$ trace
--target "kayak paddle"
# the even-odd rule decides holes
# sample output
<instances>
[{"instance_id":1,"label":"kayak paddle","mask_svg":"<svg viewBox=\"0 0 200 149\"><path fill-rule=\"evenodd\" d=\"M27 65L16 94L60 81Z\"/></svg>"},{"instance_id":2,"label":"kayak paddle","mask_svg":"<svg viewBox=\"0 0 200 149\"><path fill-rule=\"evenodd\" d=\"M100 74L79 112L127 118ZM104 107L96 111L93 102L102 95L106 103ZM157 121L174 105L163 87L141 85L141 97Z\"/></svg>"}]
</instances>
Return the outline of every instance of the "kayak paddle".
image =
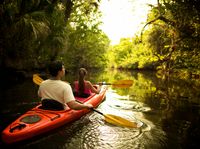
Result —
<instances>
[{"instance_id":1,"label":"kayak paddle","mask_svg":"<svg viewBox=\"0 0 200 149\"><path fill-rule=\"evenodd\" d=\"M104 114L101 112L93 108L91 110L98 113L99 114L103 115L105 117L105 121L111 124L112 124L120 126L130 127L131 128L135 128L139 127L136 122L132 122L119 116L114 115L110 114ZM39 85L43 82L41 81L45 81L41 78L40 78L38 74L34 74L33 77L33 82L38 85ZM80 103L82 102L78 101L76 101Z\"/></svg>"},{"instance_id":2,"label":"kayak paddle","mask_svg":"<svg viewBox=\"0 0 200 149\"><path fill-rule=\"evenodd\" d=\"M123 126L132 128L136 128L140 127L136 122L132 122L119 116L114 115L110 114L104 114L101 112L97 110L92 108L91 110L92 110L104 116L105 117L105 121L111 124L119 126Z\"/></svg>"},{"instance_id":3,"label":"kayak paddle","mask_svg":"<svg viewBox=\"0 0 200 149\"><path fill-rule=\"evenodd\" d=\"M33 82L38 85L39 85L44 81L41 77L40 78L38 74L33 74Z\"/></svg>"},{"instance_id":4,"label":"kayak paddle","mask_svg":"<svg viewBox=\"0 0 200 149\"><path fill-rule=\"evenodd\" d=\"M133 80L117 80L119 81L115 81L114 83L105 83L107 82L98 83L96 84L103 85L112 85L114 87L128 88L128 87L132 86L133 82ZM41 77L40 78L38 74L34 74L33 77L33 82L37 84L38 85L39 85L44 81Z\"/></svg>"}]
</instances>

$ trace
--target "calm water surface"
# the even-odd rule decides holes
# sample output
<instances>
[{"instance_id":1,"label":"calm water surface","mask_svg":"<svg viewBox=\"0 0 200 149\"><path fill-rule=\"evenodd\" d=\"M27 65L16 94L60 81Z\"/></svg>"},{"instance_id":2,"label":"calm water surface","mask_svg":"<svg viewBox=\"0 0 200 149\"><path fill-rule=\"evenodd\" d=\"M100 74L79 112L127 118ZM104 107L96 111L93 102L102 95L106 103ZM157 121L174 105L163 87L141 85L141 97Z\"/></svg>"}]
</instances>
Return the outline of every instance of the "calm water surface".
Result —
<instances>
[{"instance_id":1,"label":"calm water surface","mask_svg":"<svg viewBox=\"0 0 200 149\"><path fill-rule=\"evenodd\" d=\"M68 124L62 127L43 135L22 143L15 145L14 148L26 148L65 149L134 149L142 149L185 148L198 148L200 135L200 99L199 101L200 93L198 85L194 80L185 81L176 79L157 77L155 73L149 72L130 72L109 70L102 73L94 72L89 74L88 78L93 82L101 82L99 81L113 82L117 80L128 79L134 80L134 84L129 88L114 88L113 86L109 86L106 96L106 100L98 107L98 110L106 114L111 114L118 115L127 119L138 122L141 127L139 128L126 128L112 125L105 122L102 116L94 112L89 113L73 123ZM31 79L19 81L14 83L12 81L2 84L1 83L0 98L1 102L0 109L0 129L1 131L11 122L19 116L39 103L40 101L37 95L38 86L34 84ZM71 82L76 78L76 75L67 74L65 79ZM13 146L7 146L0 141L0 148L7 148Z\"/></svg>"}]
</instances>

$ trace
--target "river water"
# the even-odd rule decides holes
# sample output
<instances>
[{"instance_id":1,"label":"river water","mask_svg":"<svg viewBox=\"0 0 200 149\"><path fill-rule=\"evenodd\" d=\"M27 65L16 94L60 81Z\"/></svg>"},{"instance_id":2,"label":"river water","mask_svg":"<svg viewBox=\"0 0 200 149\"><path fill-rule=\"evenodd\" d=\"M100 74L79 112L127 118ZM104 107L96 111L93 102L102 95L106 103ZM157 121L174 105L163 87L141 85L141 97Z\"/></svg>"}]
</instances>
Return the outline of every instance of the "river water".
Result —
<instances>
[{"instance_id":1,"label":"river water","mask_svg":"<svg viewBox=\"0 0 200 149\"><path fill-rule=\"evenodd\" d=\"M34 148L57 149L140 149L144 149L193 148L198 148L200 135L200 89L195 80L183 80L161 77L152 72L118 71L114 70L111 70L99 73L95 71L88 74L88 78L93 82L99 82L103 81L110 82L126 79L135 81L130 88L116 88L110 85L106 94L106 99L97 109L105 114L114 114L136 122L142 127L138 128L130 128L115 126L104 121L104 117L95 112L92 112L84 116L80 119L48 133L30 140L14 145L15 148L30 149ZM34 84L30 78L25 80L11 81L3 80L7 83L1 83L0 98L1 102L0 109L0 129L1 131L11 122L19 116L38 104L40 100L37 96L37 92L38 86ZM65 79L71 82L78 76L75 75L67 74ZM1 140L0 142L0 148L7 148L12 146L5 145Z\"/></svg>"}]
</instances>

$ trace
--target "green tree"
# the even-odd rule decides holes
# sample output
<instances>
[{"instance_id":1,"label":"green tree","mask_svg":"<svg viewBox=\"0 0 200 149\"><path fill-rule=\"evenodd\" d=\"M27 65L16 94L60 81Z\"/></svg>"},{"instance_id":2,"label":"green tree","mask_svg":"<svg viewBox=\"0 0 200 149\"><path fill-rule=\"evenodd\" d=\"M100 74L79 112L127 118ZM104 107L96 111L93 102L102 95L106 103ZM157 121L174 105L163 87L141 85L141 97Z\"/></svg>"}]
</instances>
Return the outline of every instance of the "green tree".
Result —
<instances>
[{"instance_id":1,"label":"green tree","mask_svg":"<svg viewBox=\"0 0 200 149\"><path fill-rule=\"evenodd\" d=\"M29 1L23 0L10 0L0 2L0 35L0 67L9 67L19 69L27 69L37 67L41 67L48 61L58 58L66 60L67 64L73 67L82 65L90 67L100 67L106 64L106 59L104 54L109 43L107 36L100 30L98 29L100 13L98 10L100 0L86 1L88 0L69 0L65 1L55 0L33 0ZM80 61L80 63L76 62Z\"/></svg>"},{"instance_id":2,"label":"green tree","mask_svg":"<svg viewBox=\"0 0 200 149\"><path fill-rule=\"evenodd\" d=\"M121 39L119 44L114 46L109 50L108 55L110 61L111 67L121 68L132 69L155 69L154 65L154 61L158 60L155 58L157 57L153 57L152 53L145 44L141 43L138 37L137 36L134 38L125 38Z\"/></svg>"},{"instance_id":3,"label":"green tree","mask_svg":"<svg viewBox=\"0 0 200 149\"><path fill-rule=\"evenodd\" d=\"M149 37L148 42L151 47L154 55L158 57L162 69L166 69L168 71L171 69L182 68L199 69L199 49L200 45L198 41L200 33L199 31L200 27L199 20L200 10L199 10L197 1L195 0L188 1L170 0L164 1L160 0L157 7L153 6L150 14L149 15L149 20L145 27L148 25L151 26L149 30Z\"/></svg>"},{"instance_id":4,"label":"green tree","mask_svg":"<svg viewBox=\"0 0 200 149\"><path fill-rule=\"evenodd\" d=\"M0 53L0 67L10 67L18 69L27 69L33 67L37 65L37 61L41 61L42 64L49 56L52 58L62 49L65 44L64 40L66 39L66 29L64 19L64 15L63 11L62 4L57 1L41 0L33 0L29 1L23 0L10 0L1 2L0 7L1 14L0 19L0 35L1 33L0 42L1 46Z\"/></svg>"},{"instance_id":5,"label":"green tree","mask_svg":"<svg viewBox=\"0 0 200 149\"><path fill-rule=\"evenodd\" d=\"M68 26L69 29L70 27L69 36L69 49L64 56L64 58L67 63L68 67L94 67L96 68L101 67L105 67L106 65L106 59L105 54L110 42L107 36L99 29L101 13L98 9L98 3L91 1L82 0L80 1L76 0L78 1L74 1L74 5L73 6L71 15L69 19Z\"/></svg>"}]
</instances>

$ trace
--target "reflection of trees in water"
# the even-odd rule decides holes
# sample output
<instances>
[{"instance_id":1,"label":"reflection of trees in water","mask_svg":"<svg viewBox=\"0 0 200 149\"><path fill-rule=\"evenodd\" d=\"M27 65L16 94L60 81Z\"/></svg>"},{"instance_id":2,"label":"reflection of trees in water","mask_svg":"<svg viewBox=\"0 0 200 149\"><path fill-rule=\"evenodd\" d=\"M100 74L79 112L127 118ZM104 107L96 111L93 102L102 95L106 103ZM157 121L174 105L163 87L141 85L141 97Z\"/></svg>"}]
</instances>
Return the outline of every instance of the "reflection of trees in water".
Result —
<instances>
[{"instance_id":1,"label":"reflection of trees in water","mask_svg":"<svg viewBox=\"0 0 200 149\"><path fill-rule=\"evenodd\" d=\"M161 111L161 118L163 130L165 130L169 136L167 137L174 139L184 147L188 145L193 147L198 144L197 138L199 138L200 130L199 126L200 122L199 115L199 106L200 108L198 96L199 96L199 91L195 85L191 84L191 82L190 81L176 80L171 80L169 79L168 81L164 81L160 80L156 83L156 91L149 96L147 94L145 102L152 108ZM176 136L175 138L173 137Z\"/></svg>"},{"instance_id":2,"label":"reflection of trees in water","mask_svg":"<svg viewBox=\"0 0 200 149\"><path fill-rule=\"evenodd\" d=\"M155 123L160 123L162 128L167 134L168 141L172 143L172 146L176 146L180 143L181 147L189 145L191 147L195 146L198 142L200 131L200 122L199 115L200 103L199 99L200 95L200 90L198 86L191 80L183 80L173 79L169 77L162 79L157 78L155 74L151 72L136 72L109 70L110 71L100 72L101 73L95 72L90 74L90 78L96 81L102 81L111 82L116 80L129 79L133 80L134 82L133 86L125 89L115 88L116 93L122 96L130 95L128 100L137 102L138 103L143 103L142 106L150 107L152 109L149 111L141 111L142 107L136 110L135 106L132 106L132 110L145 113L145 118L146 118Z\"/></svg>"}]
</instances>

